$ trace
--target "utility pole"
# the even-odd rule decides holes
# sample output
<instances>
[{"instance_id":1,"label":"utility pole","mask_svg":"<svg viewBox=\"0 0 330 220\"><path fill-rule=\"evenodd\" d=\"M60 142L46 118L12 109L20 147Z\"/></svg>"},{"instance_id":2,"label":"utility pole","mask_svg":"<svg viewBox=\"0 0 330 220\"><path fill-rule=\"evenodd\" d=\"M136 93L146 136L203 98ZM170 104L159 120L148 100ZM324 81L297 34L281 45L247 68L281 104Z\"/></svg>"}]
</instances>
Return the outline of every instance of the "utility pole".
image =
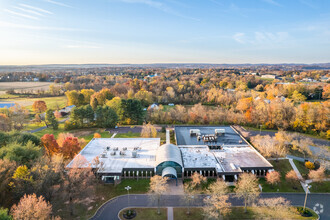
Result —
<instances>
[{"instance_id":1,"label":"utility pole","mask_svg":"<svg viewBox=\"0 0 330 220\"><path fill-rule=\"evenodd\" d=\"M307 199L308 192L309 190L312 186L307 184L305 185L306 189L306 193L305 198L303 211L305 211Z\"/></svg>"}]
</instances>

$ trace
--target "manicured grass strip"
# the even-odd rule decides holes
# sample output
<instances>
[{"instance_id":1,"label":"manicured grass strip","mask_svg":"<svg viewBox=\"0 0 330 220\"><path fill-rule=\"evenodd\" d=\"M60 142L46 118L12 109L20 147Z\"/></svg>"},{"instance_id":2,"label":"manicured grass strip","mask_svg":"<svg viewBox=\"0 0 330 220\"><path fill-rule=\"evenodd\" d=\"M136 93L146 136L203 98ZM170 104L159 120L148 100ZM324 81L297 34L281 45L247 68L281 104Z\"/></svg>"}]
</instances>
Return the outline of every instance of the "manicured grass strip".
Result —
<instances>
[{"instance_id":1,"label":"manicured grass strip","mask_svg":"<svg viewBox=\"0 0 330 220\"><path fill-rule=\"evenodd\" d=\"M270 161L270 163L275 167L273 168L281 174L281 182L276 185L272 186L266 182L265 178L260 178L259 181L263 188L263 192L304 192L303 189L300 184L296 184L292 185L288 182L286 181L285 177L286 173L292 170L291 164L290 164L288 160L284 159L286 160Z\"/></svg>"},{"instance_id":2,"label":"manicured grass strip","mask_svg":"<svg viewBox=\"0 0 330 220\"><path fill-rule=\"evenodd\" d=\"M190 213L188 216L187 212L187 208L174 208L174 219L187 220L192 220L190 219L198 220L202 220L206 218L203 215L203 209L201 208L192 208L190 209ZM230 213L223 219L257 219L261 217L256 213L255 212L253 207L248 207L246 213L244 213L244 207L232 207ZM317 217L316 213L309 209L313 214L313 216L306 218L308 217L303 217L296 211L296 207L292 207L292 212L290 216L288 216L288 219L317 219ZM266 218L269 219L277 219L277 216L270 216ZM265 208L265 211L267 211L267 208Z\"/></svg>"},{"instance_id":3,"label":"manicured grass strip","mask_svg":"<svg viewBox=\"0 0 330 220\"><path fill-rule=\"evenodd\" d=\"M114 137L117 138L136 138L141 137L141 134L139 133L133 133L129 131L130 132L124 133L119 133Z\"/></svg>"},{"instance_id":4,"label":"manicured grass strip","mask_svg":"<svg viewBox=\"0 0 330 220\"><path fill-rule=\"evenodd\" d=\"M309 171L305 166L304 162L299 161L297 160L293 160L294 163L304 179L307 179Z\"/></svg>"},{"instance_id":5,"label":"manicured grass strip","mask_svg":"<svg viewBox=\"0 0 330 220\"><path fill-rule=\"evenodd\" d=\"M134 208L134 209L137 213L136 218L135 216L134 220L167 220L167 208L161 208L160 210L160 214L157 213L157 208ZM119 216L120 216L120 218L124 220L123 214L127 209L123 210L122 210ZM176 219L175 217L174 219Z\"/></svg>"},{"instance_id":6,"label":"manicured grass strip","mask_svg":"<svg viewBox=\"0 0 330 220\"><path fill-rule=\"evenodd\" d=\"M314 193L330 193L330 181L324 181L322 182L314 182L310 184L312 187L310 189L311 192Z\"/></svg>"}]
</instances>

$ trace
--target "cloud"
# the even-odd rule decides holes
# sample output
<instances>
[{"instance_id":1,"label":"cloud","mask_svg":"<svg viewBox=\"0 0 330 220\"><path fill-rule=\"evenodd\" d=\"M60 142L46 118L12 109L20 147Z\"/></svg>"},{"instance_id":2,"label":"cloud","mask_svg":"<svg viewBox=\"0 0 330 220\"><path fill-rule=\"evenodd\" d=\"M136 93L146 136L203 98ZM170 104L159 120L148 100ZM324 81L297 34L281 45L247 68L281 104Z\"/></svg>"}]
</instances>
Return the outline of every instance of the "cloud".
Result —
<instances>
[{"instance_id":1,"label":"cloud","mask_svg":"<svg viewBox=\"0 0 330 220\"><path fill-rule=\"evenodd\" d=\"M245 33L236 33L233 37L233 39L239 43L244 44L245 42L244 37L245 39Z\"/></svg>"},{"instance_id":2,"label":"cloud","mask_svg":"<svg viewBox=\"0 0 330 220\"><path fill-rule=\"evenodd\" d=\"M74 8L72 6L65 4L64 3L52 0L43 0L52 4L54 4L60 6L71 8Z\"/></svg>"},{"instance_id":3,"label":"cloud","mask_svg":"<svg viewBox=\"0 0 330 220\"><path fill-rule=\"evenodd\" d=\"M39 18L31 15L18 12L7 9L4 9L4 11L5 11L13 15L14 15L27 18L37 20L39 20Z\"/></svg>"},{"instance_id":4,"label":"cloud","mask_svg":"<svg viewBox=\"0 0 330 220\"><path fill-rule=\"evenodd\" d=\"M25 4L18 4L21 6L26 8L33 9L33 10L48 14L53 14L53 13L44 9L42 9L38 7L33 6Z\"/></svg>"},{"instance_id":5,"label":"cloud","mask_svg":"<svg viewBox=\"0 0 330 220\"><path fill-rule=\"evenodd\" d=\"M44 16L44 14L39 13L39 12L28 9L23 8L14 6L12 7L14 8L21 11L32 14L39 16Z\"/></svg>"},{"instance_id":6,"label":"cloud","mask_svg":"<svg viewBox=\"0 0 330 220\"><path fill-rule=\"evenodd\" d=\"M86 31L86 30L71 28L54 27L44 26L43 26L25 25L12 23L10 22L6 22L0 21L0 27L11 28L21 29L36 30L45 30L62 31Z\"/></svg>"},{"instance_id":7,"label":"cloud","mask_svg":"<svg viewBox=\"0 0 330 220\"><path fill-rule=\"evenodd\" d=\"M101 48L100 46L88 45L84 45L78 44L80 45L67 45L63 46L66 48L73 49L97 49Z\"/></svg>"},{"instance_id":8,"label":"cloud","mask_svg":"<svg viewBox=\"0 0 330 220\"><path fill-rule=\"evenodd\" d=\"M281 7L283 6L274 0L262 0L262 1L267 3L270 4L274 5L275 6Z\"/></svg>"},{"instance_id":9,"label":"cloud","mask_svg":"<svg viewBox=\"0 0 330 220\"><path fill-rule=\"evenodd\" d=\"M155 8L164 12L170 14L180 17L197 21L200 21L200 19L197 19L192 17L186 16L176 11L169 7L165 4L164 3L152 0L120 0L121 2L133 4L143 4L153 8Z\"/></svg>"}]
</instances>

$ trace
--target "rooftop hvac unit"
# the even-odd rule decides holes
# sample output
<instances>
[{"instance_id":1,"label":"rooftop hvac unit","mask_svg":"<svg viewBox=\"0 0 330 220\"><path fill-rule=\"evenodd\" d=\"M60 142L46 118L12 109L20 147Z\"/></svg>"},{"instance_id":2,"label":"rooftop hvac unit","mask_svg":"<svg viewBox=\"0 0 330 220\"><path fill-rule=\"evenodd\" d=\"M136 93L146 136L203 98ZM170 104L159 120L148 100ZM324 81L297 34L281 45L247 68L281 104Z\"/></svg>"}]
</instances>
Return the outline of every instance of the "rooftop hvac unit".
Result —
<instances>
[{"instance_id":1,"label":"rooftop hvac unit","mask_svg":"<svg viewBox=\"0 0 330 220\"><path fill-rule=\"evenodd\" d=\"M115 156L116 155L116 151L112 151L111 154L111 156Z\"/></svg>"},{"instance_id":2,"label":"rooftop hvac unit","mask_svg":"<svg viewBox=\"0 0 330 220\"><path fill-rule=\"evenodd\" d=\"M106 158L107 157L106 153L102 153L101 156L101 158Z\"/></svg>"},{"instance_id":3,"label":"rooftop hvac unit","mask_svg":"<svg viewBox=\"0 0 330 220\"><path fill-rule=\"evenodd\" d=\"M190 135L194 135L199 136L201 135L201 133L199 129L190 129Z\"/></svg>"},{"instance_id":4,"label":"rooftop hvac unit","mask_svg":"<svg viewBox=\"0 0 330 220\"><path fill-rule=\"evenodd\" d=\"M239 144L242 144L242 140L239 140Z\"/></svg>"},{"instance_id":5,"label":"rooftop hvac unit","mask_svg":"<svg viewBox=\"0 0 330 220\"><path fill-rule=\"evenodd\" d=\"M106 149L108 152L110 150L110 146L107 146Z\"/></svg>"},{"instance_id":6,"label":"rooftop hvac unit","mask_svg":"<svg viewBox=\"0 0 330 220\"><path fill-rule=\"evenodd\" d=\"M126 155L125 151L120 151L120 155Z\"/></svg>"},{"instance_id":7,"label":"rooftop hvac unit","mask_svg":"<svg viewBox=\"0 0 330 220\"><path fill-rule=\"evenodd\" d=\"M112 150L117 151L118 149L118 147L116 147Z\"/></svg>"},{"instance_id":8,"label":"rooftop hvac unit","mask_svg":"<svg viewBox=\"0 0 330 220\"><path fill-rule=\"evenodd\" d=\"M121 150L126 151L127 149L127 147L125 147Z\"/></svg>"},{"instance_id":9,"label":"rooftop hvac unit","mask_svg":"<svg viewBox=\"0 0 330 220\"><path fill-rule=\"evenodd\" d=\"M225 135L225 129L215 129L215 135L220 136Z\"/></svg>"},{"instance_id":10,"label":"rooftop hvac unit","mask_svg":"<svg viewBox=\"0 0 330 220\"><path fill-rule=\"evenodd\" d=\"M137 151L133 150L135 151L132 151L132 157L135 158L137 157Z\"/></svg>"}]
</instances>

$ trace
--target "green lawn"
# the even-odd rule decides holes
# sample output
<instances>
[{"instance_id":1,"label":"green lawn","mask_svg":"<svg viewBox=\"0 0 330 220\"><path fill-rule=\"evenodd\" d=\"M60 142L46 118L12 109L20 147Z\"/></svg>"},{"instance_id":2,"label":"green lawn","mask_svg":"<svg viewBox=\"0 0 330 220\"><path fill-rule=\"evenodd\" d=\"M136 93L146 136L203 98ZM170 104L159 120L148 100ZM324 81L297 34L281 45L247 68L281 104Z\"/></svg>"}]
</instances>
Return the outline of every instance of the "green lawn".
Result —
<instances>
[{"instance_id":1,"label":"green lawn","mask_svg":"<svg viewBox=\"0 0 330 220\"><path fill-rule=\"evenodd\" d=\"M304 162L299 161L295 160L293 160L294 163L304 179L307 179L309 171L305 166Z\"/></svg>"},{"instance_id":2,"label":"green lawn","mask_svg":"<svg viewBox=\"0 0 330 220\"><path fill-rule=\"evenodd\" d=\"M114 137L117 138L137 138L141 137L141 134L139 133L133 133L130 131L126 133L119 133Z\"/></svg>"},{"instance_id":3,"label":"green lawn","mask_svg":"<svg viewBox=\"0 0 330 220\"><path fill-rule=\"evenodd\" d=\"M137 213L136 218L135 216L134 220L167 220L167 209L165 208L161 208L160 210L160 214L157 213L157 208L134 208L134 209ZM120 215L119 215L121 219L126 219L123 217L123 213L127 210L126 209L121 211Z\"/></svg>"},{"instance_id":4,"label":"green lawn","mask_svg":"<svg viewBox=\"0 0 330 220\"><path fill-rule=\"evenodd\" d=\"M292 185L285 180L285 176L287 172L288 172L292 169L291 165L288 160L284 159L286 160L270 161L270 163L275 167L273 168L281 174L281 182L276 185L272 186L266 182L265 178L260 178L259 180L259 184L261 184L263 188L263 192L303 192L303 189L300 184L296 184ZM292 187L297 187L295 188Z\"/></svg>"},{"instance_id":5,"label":"green lawn","mask_svg":"<svg viewBox=\"0 0 330 220\"><path fill-rule=\"evenodd\" d=\"M314 182L310 184L312 187L310 189L311 192L314 193L330 193L330 181L324 181L322 182Z\"/></svg>"},{"instance_id":6,"label":"green lawn","mask_svg":"<svg viewBox=\"0 0 330 220\"><path fill-rule=\"evenodd\" d=\"M0 100L3 101L14 102L19 104L27 108L27 109L32 111L32 105L34 101L41 100L45 101L48 109L54 109L54 110L62 108L66 106L67 104L67 100L66 96L60 96L58 97L50 97L32 98L11 98Z\"/></svg>"}]
</instances>

